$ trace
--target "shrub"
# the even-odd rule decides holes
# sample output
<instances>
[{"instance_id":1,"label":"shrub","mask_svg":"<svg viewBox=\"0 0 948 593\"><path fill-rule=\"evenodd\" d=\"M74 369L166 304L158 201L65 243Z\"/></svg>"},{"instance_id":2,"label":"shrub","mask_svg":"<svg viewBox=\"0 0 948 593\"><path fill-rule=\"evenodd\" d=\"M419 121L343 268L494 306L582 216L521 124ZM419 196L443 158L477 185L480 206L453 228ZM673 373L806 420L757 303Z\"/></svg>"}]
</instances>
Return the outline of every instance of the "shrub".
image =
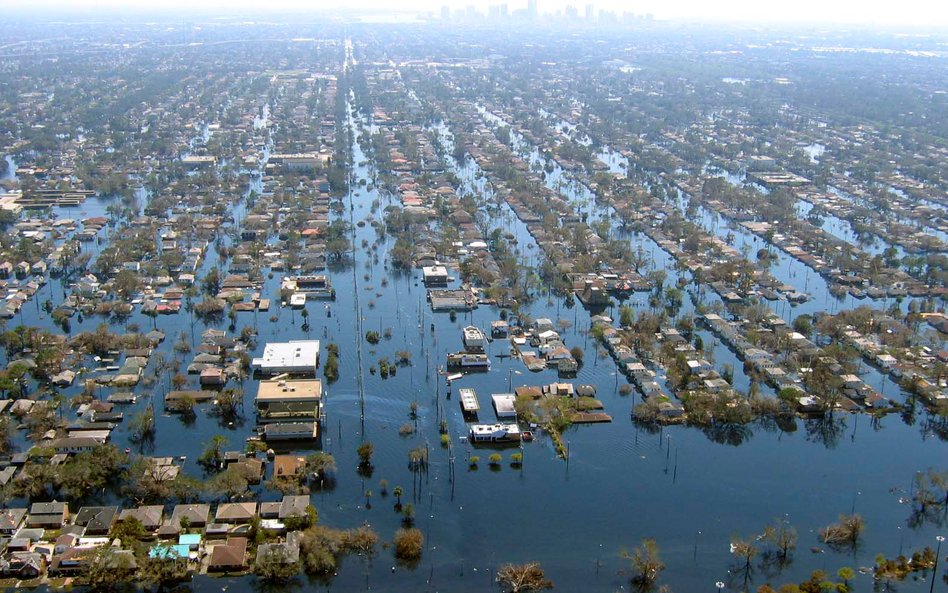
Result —
<instances>
[{"instance_id":1,"label":"shrub","mask_svg":"<svg viewBox=\"0 0 948 593\"><path fill-rule=\"evenodd\" d=\"M394 551L396 558L406 561L418 561L421 557L424 545L424 538L422 532L416 528L410 528L408 529L399 529L396 533L394 539Z\"/></svg>"},{"instance_id":2,"label":"shrub","mask_svg":"<svg viewBox=\"0 0 948 593\"><path fill-rule=\"evenodd\" d=\"M849 546L855 547L864 528L865 523L862 517L856 513L852 515L840 515L838 522L830 525L820 530L819 535L824 542L832 546L842 547Z\"/></svg>"}]
</instances>

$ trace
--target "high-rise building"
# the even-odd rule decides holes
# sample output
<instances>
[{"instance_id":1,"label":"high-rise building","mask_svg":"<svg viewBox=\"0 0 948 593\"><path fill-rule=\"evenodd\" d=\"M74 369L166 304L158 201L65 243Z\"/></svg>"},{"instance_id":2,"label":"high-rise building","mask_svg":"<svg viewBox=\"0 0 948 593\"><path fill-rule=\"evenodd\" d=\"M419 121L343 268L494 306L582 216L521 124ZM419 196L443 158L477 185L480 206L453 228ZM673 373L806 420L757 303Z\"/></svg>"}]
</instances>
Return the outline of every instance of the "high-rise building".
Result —
<instances>
[{"instance_id":1,"label":"high-rise building","mask_svg":"<svg viewBox=\"0 0 948 593\"><path fill-rule=\"evenodd\" d=\"M538 11L537 0L528 0L528 5L527 12L529 18L536 18L538 15Z\"/></svg>"},{"instance_id":2,"label":"high-rise building","mask_svg":"<svg viewBox=\"0 0 948 593\"><path fill-rule=\"evenodd\" d=\"M450 7L447 5L443 5L441 8L441 19L446 21L451 19L450 18Z\"/></svg>"},{"instance_id":3,"label":"high-rise building","mask_svg":"<svg viewBox=\"0 0 948 593\"><path fill-rule=\"evenodd\" d=\"M594 8L593 4L590 3L585 6L585 18L590 21L593 20L594 16Z\"/></svg>"}]
</instances>

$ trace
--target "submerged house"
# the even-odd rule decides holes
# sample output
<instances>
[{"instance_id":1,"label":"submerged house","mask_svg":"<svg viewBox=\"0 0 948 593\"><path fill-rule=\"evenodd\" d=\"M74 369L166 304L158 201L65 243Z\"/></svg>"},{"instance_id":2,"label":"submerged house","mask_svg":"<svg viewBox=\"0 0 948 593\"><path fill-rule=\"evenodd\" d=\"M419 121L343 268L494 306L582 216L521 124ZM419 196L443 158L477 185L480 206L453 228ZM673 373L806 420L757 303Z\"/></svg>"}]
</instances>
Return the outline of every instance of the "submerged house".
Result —
<instances>
[{"instance_id":1,"label":"submerged house","mask_svg":"<svg viewBox=\"0 0 948 593\"><path fill-rule=\"evenodd\" d=\"M469 436L470 441L475 443L482 442L519 442L522 436L517 424L512 423L508 424L499 424L479 425L473 425L470 427Z\"/></svg>"},{"instance_id":2,"label":"submerged house","mask_svg":"<svg viewBox=\"0 0 948 593\"><path fill-rule=\"evenodd\" d=\"M267 343L261 357L252 359L251 366L255 371L265 375L277 375L286 374L315 377L319 360L320 344L319 340L296 340L287 342Z\"/></svg>"},{"instance_id":3,"label":"submerged house","mask_svg":"<svg viewBox=\"0 0 948 593\"><path fill-rule=\"evenodd\" d=\"M289 379L284 376L279 376L273 379L262 381L258 384L258 390L254 401L257 415L257 422L261 424L295 421L313 421L318 420L321 408L322 386L320 379L298 380Z\"/></svg>"}]
</instances>

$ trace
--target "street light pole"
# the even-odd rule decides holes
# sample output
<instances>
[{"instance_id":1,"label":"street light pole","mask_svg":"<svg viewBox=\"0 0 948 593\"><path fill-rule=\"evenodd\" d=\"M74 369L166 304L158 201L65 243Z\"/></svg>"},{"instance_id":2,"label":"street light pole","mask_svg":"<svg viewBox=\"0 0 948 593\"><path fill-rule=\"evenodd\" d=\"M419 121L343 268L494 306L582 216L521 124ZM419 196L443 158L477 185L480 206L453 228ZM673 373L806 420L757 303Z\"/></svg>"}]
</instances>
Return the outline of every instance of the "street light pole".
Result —
<instances>
[{"instance_id":1,"label":"street light pole","mask_svg":"<svg viewBox=\"0 0 948 593\"><path fill-rule=\"evenodd\" d=\"M937 569L940 557L940 549L941 545L945 540L944 536L938 535L936 539L938 543L936 553L935 562L932 575L929 593L933 593L934 584L938 577Z\"/></svg>"}]
</instances>

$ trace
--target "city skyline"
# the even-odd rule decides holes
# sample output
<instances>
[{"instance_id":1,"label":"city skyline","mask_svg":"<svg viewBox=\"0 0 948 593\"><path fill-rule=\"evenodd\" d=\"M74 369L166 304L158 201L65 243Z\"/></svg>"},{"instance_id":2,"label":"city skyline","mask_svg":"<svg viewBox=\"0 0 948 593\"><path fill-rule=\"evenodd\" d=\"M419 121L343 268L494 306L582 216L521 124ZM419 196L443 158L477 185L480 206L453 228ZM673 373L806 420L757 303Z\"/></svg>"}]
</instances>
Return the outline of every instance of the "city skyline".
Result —
<instances>
[{"instance_id":1,"label":"city skyline","mask_svg":"<svg viewBox=\"0 0 948 593\"><path fill-rule=\"evenodd\" d=\"M654 15L656 19L717 22L728 21L742 22L855 24L886 27L897 26L948 28L948 6L915 0L898 3L875 1L857 3L853 0L830 3L806 0L790 4L752 2L748 0L730 0L712 5L694 0L676 0L669 2L646 0L632 3L615 0L603 0L593 4L595 17L602 11ZM301 0L278 0L268 3L266 13L260 11L260 4L247 0L197 0L193 2L182 0L165 0L142 9L139 3L128 0L39 0L25 7L21 4L3 0L0 5L9 12L25 11L39 15L50 10L63 15L76 12L130 11L152 13L166 11L224 11L236 14L264 15L277 11L302 11L323 12L334 10L360 10L393 12L391 4L377 0L359 0L322 3L315 10L312 4ZM458 0L412 0L398 5L398 11L421 11L438 17L446 5L452 12L473 10L486 15L491 6L507 4L509 14L529 12L527 0L509 2ZM588 1L537 0L537 15L567 14L567 7L572 7L581 18L587 18Z\"/></svg>"}]
</instances>

